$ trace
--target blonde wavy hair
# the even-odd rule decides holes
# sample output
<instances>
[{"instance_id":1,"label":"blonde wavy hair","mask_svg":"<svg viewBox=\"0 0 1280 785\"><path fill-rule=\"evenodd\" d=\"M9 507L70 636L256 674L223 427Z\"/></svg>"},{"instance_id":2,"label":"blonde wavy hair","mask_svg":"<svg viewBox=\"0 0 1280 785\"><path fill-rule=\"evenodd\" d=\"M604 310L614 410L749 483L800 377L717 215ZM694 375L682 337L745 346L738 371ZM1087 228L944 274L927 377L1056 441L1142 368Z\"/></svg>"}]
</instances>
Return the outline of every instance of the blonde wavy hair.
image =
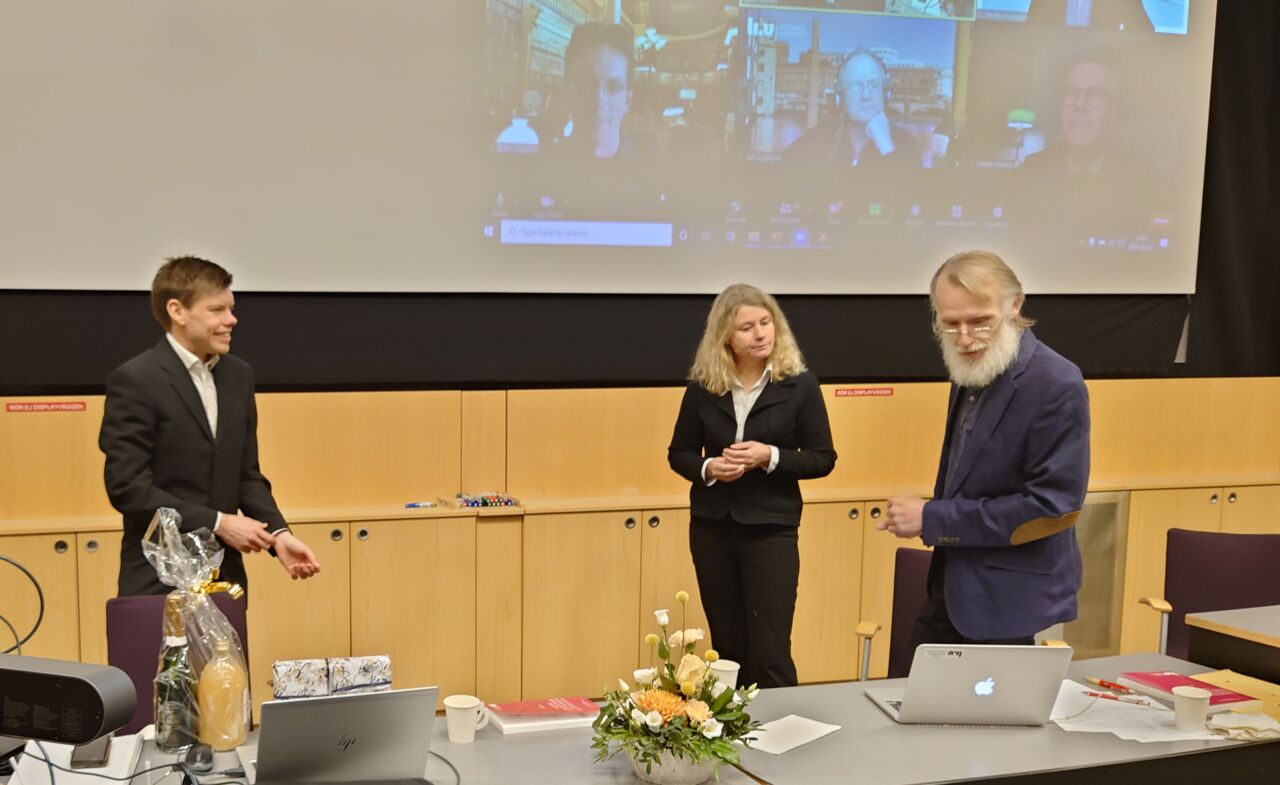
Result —
<instances>
[{"instance_id":1,"label":"blonde wavy hair","mask_svg":"<svg viewBox=\"0 0 1280 785\"><path fill-rule=\"evenodd\" d=\"M992 283L997 285L1002 295L1002 302L995 305L1005 308L1021 307L1026 301L1021 282L1013 271L1001 257L993 252L982 250L971 250L955 254L942 263L930 282L930 305L936 325L937 313L934 297L938 281L944 277L952 284L961 287L973 295L985 298L985 288ZM1032 326L1036 322L1018 312L1010 317L1010 322L1019 330Z\"/></svg>"},{"instance_id":2,"label":"blonde wavy hair","mask_svg":"<svg viewBox=\"0 0 1280 785\"><path fill-rule=\"evenodd\" d=\"M770 313L775 327L774 347L769 361L772 366L772 377L775 381L798 375L806 370L805 361L785 316L773 296L751 285L739 283L729 286L717 296L708 314L705 328L688 377L714 395L723 395L732 388L736 375L735 359L729 342L737 312L743 306L761 307Z\"/></svg>"}]
</instances>

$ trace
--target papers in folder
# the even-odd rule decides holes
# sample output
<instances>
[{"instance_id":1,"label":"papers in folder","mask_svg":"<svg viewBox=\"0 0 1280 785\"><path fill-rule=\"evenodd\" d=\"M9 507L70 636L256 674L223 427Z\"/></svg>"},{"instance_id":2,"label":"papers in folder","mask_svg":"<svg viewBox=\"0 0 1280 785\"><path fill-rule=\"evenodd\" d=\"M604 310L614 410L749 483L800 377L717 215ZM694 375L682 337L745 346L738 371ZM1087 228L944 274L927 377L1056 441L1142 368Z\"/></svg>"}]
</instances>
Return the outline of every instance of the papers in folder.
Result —
<instances>
[{"instance_id":1,"label":"papers in folder","mask_svg":"<svg viewBox=\"0 0 1280 785\"><path fill-rule=\"evenodd\" d=\"M822 737L840 729L839 725L826 724L792 714L764 724L753 733L756 740L751 743L751 748L778 755Z\"/></svg>"}]
</instances>

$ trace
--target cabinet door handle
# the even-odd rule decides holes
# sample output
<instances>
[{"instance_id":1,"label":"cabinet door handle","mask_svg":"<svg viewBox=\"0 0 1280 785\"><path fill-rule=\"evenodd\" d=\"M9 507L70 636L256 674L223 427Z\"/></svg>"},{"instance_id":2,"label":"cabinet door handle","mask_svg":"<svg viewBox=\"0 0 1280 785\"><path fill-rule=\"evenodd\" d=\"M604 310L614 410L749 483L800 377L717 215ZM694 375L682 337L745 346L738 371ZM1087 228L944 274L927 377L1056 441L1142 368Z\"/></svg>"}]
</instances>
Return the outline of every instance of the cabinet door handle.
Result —
<instances>
[{"instance_id":1,"label":"cabinet door handle","mask_svg":"<svg viewBox=\"0 0 1280 785\"><path fill-rule=\"evenodd\" d=\"M331 540L338 542L343 539L344 535L342 530L338 528L334 528L330 534Z\"/></svg>"},{"instance_id":2,"label":"cabinet door handle","mask_svg":"<svg viewBox=\"0 0 1280 785\"><path fill-rule=\"evenodd\" d=\"M357 531L357 540L364 541L369 539L370 534L368 530L364 528L362 528Z\"/></svg>"},{"instance_id":3,"label":"cabinet door handle","mask_svg":"<svg viewBox=\"0 0 1280 785\"><path fill-rule=\"evenodd\" d=\"M624 522L625 528L629 529L633 529L636 527L637 523L636 519L633 517L627 517Z\"/></svg>"},{"instance_id":4,"label":"cabinet door handle","mask_svg":"<svg viewBox=\"0 0 1280 785\"><path fill-rule=\"evenodd\" d=\"M857 507L851 507L848 512L848 519L857 521L860 516L860 509Z\"/></svg>"},{"instance_id":5,"label":"cabinet door handle","mask_svg":"<svg viewBox=\"0 0 1280 785\"><path fill-rule=\"evenodd\" d=\"M872 519L879 519L882 514L881 510L878 506L876 507L872 507L870 511L870 515Z\"/></svg>"},{"instance_id":6,"label":"cabinet door handle","mask_svg":"<svg viewBox=\"0 0 1280 785\"><path fill-rule=\"evenodd\" d=\"M1211 505L1217 504L1219 500L1219 496L1217 493L1213 493L1208 500Z\"/></svg>"},{"instance_id":7,"label":"cabinet door handle","mask_svg":"<svg viewBox=\"0 0 1280 785\"><path fill-rule=\"evenodd\" d=\"M1228 503L1234 503L1237 501L1238 497L1234 491L1228 494L1227 499Z\"/></svg>"},{"instance_id":8,"label":"cabinet door handle","mask_svg":"<svg viewBox=\"0 0 1280 785\"><path fill-rule=\"evenodd\" d=\"M95 539L90 539L85 542L84 548L87 553L95 553L99 547L99 542Z\"/></svg>"},{"instance_id":9,"label":"cabinet door handle","mask_svg":"<svg viewBox=\"0 0 1280 785\"><path fill-rule=\"evenodd\" d=\"M661 521L659 516L655 515L648 519L647 523L650 528L656 528L660 525Z\"/></svg>"},{"instance_id":10,"label":"cabinet door handle","mask_svg":"<svg viewBox=\"0 0 1280 785\"><path fill-rule=\"evenodd\" d=\"M60 539L54 542L54 549L56 553L63 554L68 552L69 548L67 541Z\"/></svg>"}]
</instances>

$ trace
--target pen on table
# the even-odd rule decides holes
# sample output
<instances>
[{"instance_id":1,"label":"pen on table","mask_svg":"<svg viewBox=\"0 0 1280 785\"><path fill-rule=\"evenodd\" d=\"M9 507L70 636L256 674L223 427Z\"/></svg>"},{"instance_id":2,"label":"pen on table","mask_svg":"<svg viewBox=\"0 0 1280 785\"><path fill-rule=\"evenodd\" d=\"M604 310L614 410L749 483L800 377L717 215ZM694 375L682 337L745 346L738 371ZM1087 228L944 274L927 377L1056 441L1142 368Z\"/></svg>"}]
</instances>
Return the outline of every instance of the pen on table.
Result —
<instances>
[{"instance_id":1,"label":"pen on table","mask_svg":"<svg viewBox=\"0 0 1280 785\"><path fill-rule=\"evenodd\" d=\"M1086 691L1083 694L1087 696L1128 703L1136 705L1151 705L1147 699L1135 696L1123 695L1119 696L1108 693Z\"/></svg>"},{"instance_id":2,"label":"pen on table","mask_svg":"<svg viewBox=\"0 0 1280 785\"><path fill-rule=\"evenodd\" d=\"M1115 692L1126 694L1133 694L1134 690L1126 686L1122 685L1096 677L1086 677L1086 681L1097 686L1109 689Z\"/></svg>"},{"instance_id":3,"label":"pen on table","mask_svg":"<svg viewBox=\"0 0 1280 785\"><path fill-rule=\"evenodd\" d=\"M424 508L436 506L436 503L431 501L423 501L419 502L413 502L405 503L405 508Z\"/></svg>"}]
</instances>

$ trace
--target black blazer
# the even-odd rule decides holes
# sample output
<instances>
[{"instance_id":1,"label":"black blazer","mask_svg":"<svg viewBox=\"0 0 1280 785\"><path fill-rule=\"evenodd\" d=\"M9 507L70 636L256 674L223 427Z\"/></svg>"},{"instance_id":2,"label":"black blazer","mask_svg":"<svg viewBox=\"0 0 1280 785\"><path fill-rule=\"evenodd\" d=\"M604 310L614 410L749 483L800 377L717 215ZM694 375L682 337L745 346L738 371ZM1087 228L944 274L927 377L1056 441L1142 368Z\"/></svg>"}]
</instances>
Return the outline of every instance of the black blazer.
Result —
<instances>
[{"instance_id":1,"label":"black blazer","mask_svg":"<svg viewBox=\"0 0 1280 785\"><path fill-rule=\"evenodd\" d=\"M225 354L213 368L218 404L218 434L212 434L195 384L166 338L157 345L120 366L108 377L99 446L106 456L104 474L107 494L114 508L123 513L124 532L118 586L120 596L169 592L141 551L141 540L157 508L172 507L182 515L182 531L214 527L217 512L241 512L266 523L272 532L287 527L271 493L270 485L259 469L253 371L246 362ZM227 547L220 576L245 586L246 579L241 553Z\"/></svg>"},{"instance_id":2,"label":"black blazer","mask_svg":"<svg viewBox=\"0 0 1280 785\"><path fill-rule=\"evenodd\" d=\"M825 405L818 382L810 372L805 373L766 385L746 418L743 438L779 447L779 463L771 474L762 468L751 470L733 483L717 482L708 487L701 478L702 465L707 458L716 457L735 441L736 423L731 392L716 397L696 382L688 383L667 454L671 468L691 482L691 515L714 519L731 515L735 521L746 524L765 523L799 525L802 501L797 480L824 477L833 470L836 457Z\"/></svg>"}]
</instances>

